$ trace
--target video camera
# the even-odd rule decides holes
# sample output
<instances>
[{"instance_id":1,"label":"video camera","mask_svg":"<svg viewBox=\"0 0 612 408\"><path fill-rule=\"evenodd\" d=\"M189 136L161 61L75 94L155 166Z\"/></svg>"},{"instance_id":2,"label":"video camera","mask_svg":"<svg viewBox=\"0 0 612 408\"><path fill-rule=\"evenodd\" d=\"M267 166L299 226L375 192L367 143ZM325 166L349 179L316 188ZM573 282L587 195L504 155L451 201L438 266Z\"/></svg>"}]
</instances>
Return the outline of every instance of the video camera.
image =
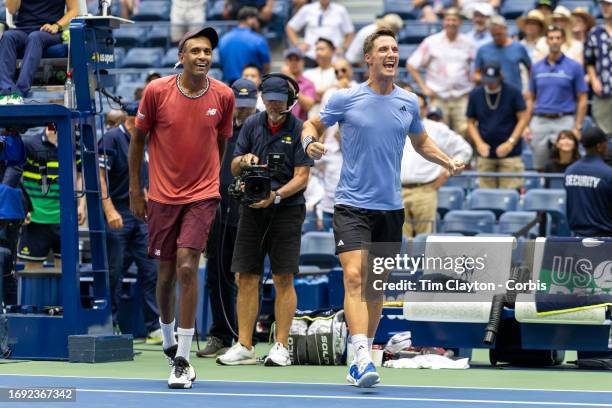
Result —
<instances>
[{"instance_id":1,"label":"video camera","mask_svg":"<svg viewBox=\"0 0 612 408\"><path fill-rule=\"evenodd\" d=\"M252 204L267 199L271 191L271 176L282 173L285 158L285 154L281 153L269 153L267 160L267 164L261 165L250 165L242 167L240 175L235 177L228 190L230 196L247 205Z\"/></svg>"}]
</instances>

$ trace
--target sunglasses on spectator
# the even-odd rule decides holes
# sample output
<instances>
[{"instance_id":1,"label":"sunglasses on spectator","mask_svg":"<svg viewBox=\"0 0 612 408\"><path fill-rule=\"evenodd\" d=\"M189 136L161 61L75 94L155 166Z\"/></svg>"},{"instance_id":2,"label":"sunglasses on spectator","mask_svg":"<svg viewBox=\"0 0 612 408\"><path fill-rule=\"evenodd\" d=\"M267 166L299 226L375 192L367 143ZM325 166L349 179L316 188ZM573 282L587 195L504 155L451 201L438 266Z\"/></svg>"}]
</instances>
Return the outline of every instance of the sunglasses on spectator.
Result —
<instances>
[{"instance_id":1,"label":"sunglasses on spectator","mask_svg":"<svg viewBox=\"0 0 612 408\"><path fill-rule=\"evenodd\" d=\"M344 73L344 74L348 72L347 68L340 68L338 69L334 69L336 75L341 74L339 73Z\"/></svg>"}]
</instances>

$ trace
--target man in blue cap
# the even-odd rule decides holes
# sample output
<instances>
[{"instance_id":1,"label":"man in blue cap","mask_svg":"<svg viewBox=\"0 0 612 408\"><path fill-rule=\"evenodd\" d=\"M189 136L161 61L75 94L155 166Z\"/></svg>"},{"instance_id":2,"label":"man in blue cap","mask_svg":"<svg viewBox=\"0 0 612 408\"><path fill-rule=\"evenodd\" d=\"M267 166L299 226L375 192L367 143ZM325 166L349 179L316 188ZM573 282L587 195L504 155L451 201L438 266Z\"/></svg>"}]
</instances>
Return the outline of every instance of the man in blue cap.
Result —
<instances>
[{"instance_id":1,"label":"man in blue cap","mask_svg":"<svg viewBox=\"0 0 612 408\"><path fill-rule=\"evenodd\" d=\"M272 74L263 78L261 89L266 110L249 117L246 121L237 140L231 166L232 174L237 176L244 167L256 164L266 164L270 154L280 154L285 155L279 170L270 173L271 190L267 198L253 204L241 203L235 247L241 249L233 254L232 271L237 273L238 291L237 307L238 325L238 342L223 355L217 358L217 363L224 365L244 365L257 363L252 341L252 335L259 307L259 284L265 256L269 255L275 291L276 342L270 351L264 363L268 366L286 366L291 364L288 348L288 337L297 302L293 281L295 275L298 271L302 226L305 216L305 201L303 193L307 185L310 169L314 162L306 156L300 142L302 122L289 112L297 101L299 88L293 79L281 74Z\"/></svg>"},{"instance_id":2,"label":"man in blue cap","mask_svg":"<svg viewBox=\"0 0 612 408\"><path fill-rule=\"evenodd\" d=\"M207 277L206 286L210 299L212 319L212 325L208 334L208 341L205 348L196 352L197 357L215 357L224 353L231 346L233 341L237 336L237 330L235 314L236 294L236 286L234 277L231 271L231 264L237 232L237 227L239 219L239 209L238 202L229 196L228 190L233 180L231 169L232 155L239 135L247 118L256 112L257 96L257 87L254 82L246 79L238 79L231 86L235 96L235 105L233 123L233 134L227 143L226 153L221 164L220 179L220 187L221 201L210 233L206 251L207 255Z\"/></svg>"}]
</instances>

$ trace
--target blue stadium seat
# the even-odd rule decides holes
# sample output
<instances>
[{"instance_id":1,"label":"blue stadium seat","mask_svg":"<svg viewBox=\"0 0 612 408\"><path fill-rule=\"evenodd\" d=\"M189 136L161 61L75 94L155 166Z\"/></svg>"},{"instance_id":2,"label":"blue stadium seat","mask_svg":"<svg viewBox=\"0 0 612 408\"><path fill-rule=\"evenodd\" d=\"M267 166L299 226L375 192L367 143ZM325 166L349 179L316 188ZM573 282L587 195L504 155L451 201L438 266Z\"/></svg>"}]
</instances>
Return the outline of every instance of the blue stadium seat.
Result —
<instances>
[{"instance_id":1,"label":"blue stadium seat","mask_svg":"<svg viewBox=\"0 0 612 408\"><path fill-rule=\"evenodd\" d=\"M138 13L134 15L131 19L135 21L170 21L170 9L171 3L166 1L145 1L140 3L138 9Z\"/></svg>"},{"instance_id":2,"label":"blue stadium seat","mask_svg":"<svg viewBox=\"0 0 612 408\"><path fill-rule=\"evenodd\" d=\"M123 61L122 66L124 68L149 68L160 67L163 55L163 48L132 48L127 53Z\"/></svg>"},{"instance_id":3,"label":"blue stadium seat","mask_svg":"<svg viewBox=\"0 0 612 408\"><path fill-rule=\"evenodd\" d=\"M475 189L468 195L466 208L472 210L491 210L498 216L504 212L517 210L520 198L518 193L516 190L508 189L486 189Z\"/></svg>"},{"instance_id":4,"label":"blue stadium seat","mask_svg":"<svg viewBox=\"0 0 612 408\"><path fill-rule=\"evenodd\" d=\"M568 236L570 233L566 218L566 192L562 189L533 189L526 192L524 199L523 210L528 211L533 211L544 212L551 215L552 219L552 225L546 225L553 234L560 236Z\"/></svg>"},{"instance_id":5,"label":"blue stadium seat","mask_svg":"<svg viewBox=\"0 0 612 408\"><path fill-rule=\"evenodd\" d=\"M217 20L223 20L224 0L208 0L206 7L206 21Z\"/></svg>"},{"instance_id":6,"label":"blue stadium seat","mask_svg":"<svg viewBox=\"0 0 612 408\"><path fill-rule=\"evenodd\" d=\"M426 245L426 241L429 236L464 236L460 233L440 233L430 234L424 233L422 234L418 234L413 238L412 243L412 249L410 253L412 257L416 257L424 255Z\"/></svg>"},{"instance_id":7,"label":"blue stadium seat","mask_svg":"<svg viewBox=\"0 0 612 408\"><path fill-rule=\"evenodd\" d=\"M314 265L324 269L331 269L340 265L339 260L335 254L335 240L332 232L311 231L306 233L302 236L300 252L300 265Z\"/></svg>"},{"instance_id":8,"label":"blue stadium seat","mask_svg":"<svg viewBox=\"0 0 612 408\"><path fill-rule=\"evenodd\" d=\"M471 236L480 233L494 233L495 215L492 211L484 210L454 210L447 213L444 218L444 222L442 228L444 232L456 232Z\"/></svg>"},{"instance_id":9,"label":"blue stadium seat","mask_svg":"<svg viewBox=\"0 0 612 408\"><path fill-rule=\"evenodd\" d=\"M116 88L115 95L121 97L123 102L130 102L135 100L134 95L135 91L139 88L144 88L144 84L141 80L137 82L122 82L118 84Z\"/></svg>"},{"instance_id":10,"label":"blue stadium seat","mask_svg":"<svg viewBox=\"0 0 612 408\"><path fill-rule=\"evenodd\" d=\"M439 32L441 29L441 25L437 23L431 23L417 22L415 21L405 25L401 32L398 35L398 43L405 44L419 44L428 36L435 33Z\"/></svg>"},{"instance_id":11,"label":"blue stadium seat","mask_svg":"<svg viewBox=\"0 0 612 408\"><path fill-rule=\"evenodd\" d=\"M417 48L418 48L418 44L399 44L399 66L401 67L405 67L406 63L406 62Z\"/></svg>"},{"instance_id":12,"label":"blue stadium seat","mask_svg":"<svg viewBox=\"0 0 612 408\"><path fill-rule=\"evenodd\" d=\"M165 54L162 60L162 67L174 67L174 66L178 60L178 47L174 47L169 49L168 50Z\"/></svg>"},{"instance_id":13,"label":"blue stadium seat","mask_svg":"<svg viewBox=\"0 0 612 408\"><path fill-rule=\"evenodd\" d=\"M459 187L451 187L443 186L438 191L438 196L437 211L442 217L449 211L462 209L464 201L465 195L463 188Z\"/></svg>"},{"instance_id":14,"label":"blue stadium seat","mask_svg":"<svg viewBox=\"0 0 612 408\"><path fill-rule=\"evenodd\" d=\"M524 200L523 209L527 211L543 211L558 215L565 215L566 211L566 194L565 190L559 189L531 189L525 195Z\"/></svg>"},{"instance_id":15,"label":"blue stadium seat","mask_svg":"<svg viewBox=\"0 0 612 408\"><path fill-rule=\"evenodd\" d=\"M222 71L220 69L212 68L211 68L209 72L209 74L211 77L220 81L222 81L223 75Z\"/></svg>"},{"instance_id":16,"label":"blue stadium seat","mask_svg":"<svg viewBox=\"0 0 612 408\"><path fill-rule=\"evenodd\" d=\"M67 58L68 56L68 46L69 45L61 43L63 44L57 44L46 48L43 52L43 58Z\"/></svg>"},{"instance_id":17,"label":"blue stadium seat","mask_svg":"<svg viewBox=\"0 0 612 408\"><path fill-rule=\"evenodd\" d=\"M523 144L523 147L521 155L521 159L524 165L526 171L527 170L534 170L533 161L533 153L531 149L527 147L526 149L527 144Z\"/></svg>"},{"instance_id":18,"label":"blue stadium seat","mask_svg":"<svg viewBox=\"0 0 612 408\"><path fill-rule=\"evenodd\" d=\"M597 8L597 4L592 0L560 0L558 4L563 6L567 8L571 11L578 7L586 8L592 15L594 13L596 8Z\"/></svg>"},{"instance_id":19,"label":"blue stadium seat","mask_svg":"<svg viewBox=\"0 0 612 408\"><path fill-rule=\"evenodd\" d=\"M515 19L526 13L533 8L534 4L534 0L512 0L503 2L499 13L507 19Z\"/></svg>"},{"instance_id":20,"label":"blue stadium seat","mask_svg":"<svg viewBox=\"0 0 612 408\"><path fill-rule=\"evenodd\" d=\"M124 27L113 31L113 35L116 41L116 46L121 47L137 47L141 45L146 37L146 30L142 27Z\"/></svg>"},{"instance_id":21,"label":"blue stadium seat","mask_svg":"<svg viewBox=\"0 0 612 408\"><path fill-rule=\"evenodd\" d=\"M119 47L115 47L114 49L115 65L116 67L120 67L122 62L124 58L126 53L124 48Z\"/></svg>"},{"instance_id":22,"label":"blue stadium seat","mask_svg":"<svg viewBox=\"0 0 612 408\"><path fill-rule=\"evenodd\" d=\"M418 15L418 10L415 10L412 5L412 1L400 0L384 0L383 7L383 14L394 13L398 14L402 19L406 19L411 20L417 19Z\"/></svg>"},{"instance_id":23,"label":"blue stadium seat","mask_svg":"<svg viewBox=\"0 0 612 408\"><path fill-rule=\"evenodd\" d=\"M534 220L537 216L537 212L531 211L509 211L502 214L499 219L498 232L504 234L514 234L529 223ZM533 228L535 228L535 233L537 237L537 225Z\"/></svg>"},{"instance_id":24,"label":"blue stadium seat","mask_svg":"<svg viewBox=\"0 0 612 408\"><path fill-rule=\"evenodd\" d=\"M160 47L167 48L170 40L170 30L169 26L161 25L154 25L148 33L146 42L149 47Z\"/></svg>"},{"instance_id":25,"label":"blue stadium seat","mask_svg":"<svg viewBox=\"0 0 612 408\"><path fill-rule=\"evenodd\" d=\"M460 187L465 190L469 190L476 187L476 181L474 178L465 176L454 176L450 177L444 185L444 187Z\"/></svg>"},{"instance_id":26,"label":"blue stadium seat","mask_svg":"<svg viewBox=\"0 0 612 408\"><path fill-rule=\"evenodd\" d=\"M524 180L524 187L526 191L528 191L534 189L539 189L544 187L544 180L540 177L525 177ZM539 173L535 172L526 172L523 174L531 174L536 175Z\"/></svg>"}]
</instances>

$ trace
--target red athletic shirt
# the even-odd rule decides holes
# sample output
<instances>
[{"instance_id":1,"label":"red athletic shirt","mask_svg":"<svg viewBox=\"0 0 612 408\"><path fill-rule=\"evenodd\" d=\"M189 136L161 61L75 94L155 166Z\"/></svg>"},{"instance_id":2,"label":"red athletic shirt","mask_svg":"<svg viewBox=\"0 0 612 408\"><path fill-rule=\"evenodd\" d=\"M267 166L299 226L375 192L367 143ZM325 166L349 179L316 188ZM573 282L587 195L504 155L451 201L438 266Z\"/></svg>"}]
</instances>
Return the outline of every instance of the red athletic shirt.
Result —
<instances>
[{"instance_id":1,"label":"red athletic shirt","mask_svg":"<svg viewBox=\"0 0 612 408\"><path fill-rule=\"evenodd\" d=\"M177 74L152 81L145 89L139 108L135 123L136 128L149 134L148 146L149 160L149 198L157 202L168 204L183 204L220 197L219 188L220 161L218 147L218 138L230 139L233 132L232 118L235 100L232 90L221 82L209 77L210 87L204 95L195 99L188 98L181 93L177 85Z\"/></svg>"}]
</instances>

